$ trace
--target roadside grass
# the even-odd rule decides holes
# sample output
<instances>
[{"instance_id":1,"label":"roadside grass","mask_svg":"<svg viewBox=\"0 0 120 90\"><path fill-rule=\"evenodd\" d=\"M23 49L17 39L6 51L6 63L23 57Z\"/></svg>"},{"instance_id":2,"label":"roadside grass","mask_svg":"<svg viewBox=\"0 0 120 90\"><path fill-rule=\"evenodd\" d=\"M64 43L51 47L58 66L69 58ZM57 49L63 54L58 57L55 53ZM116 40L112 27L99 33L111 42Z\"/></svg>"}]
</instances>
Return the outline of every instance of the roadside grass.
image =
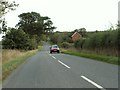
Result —
<instances>
[{"instance_id":1,"label":"roadside grass","mask_svg":"<svg viewBox=\"0 0 120 90\"><path fill-rule=\"evenodd\" d=\"M37 53L37 52L41 50L42 46L39 46L38 49L34 50L26 51L12 50L3 50L2 53L2 79L0 80L4 81L10 74L13 70L14 70L21 64L30 57Z\"/></svg>"},{"instance_id":2,"label":"roadside grass","mask_svg":"<svg viewBox=\"0 0 120 90\"><path fill-rule=\"evenodd\" d=\"M61 51L62 53L67 54L78 56L88 58L95 60L101 61L113 64L120 65L120 62L119 64L118 60L120 57L119 58L114 56L107 56L95 54L90 53L80 52L76 50L64 49L62 47Z\"/></svg>"}]
</instances>

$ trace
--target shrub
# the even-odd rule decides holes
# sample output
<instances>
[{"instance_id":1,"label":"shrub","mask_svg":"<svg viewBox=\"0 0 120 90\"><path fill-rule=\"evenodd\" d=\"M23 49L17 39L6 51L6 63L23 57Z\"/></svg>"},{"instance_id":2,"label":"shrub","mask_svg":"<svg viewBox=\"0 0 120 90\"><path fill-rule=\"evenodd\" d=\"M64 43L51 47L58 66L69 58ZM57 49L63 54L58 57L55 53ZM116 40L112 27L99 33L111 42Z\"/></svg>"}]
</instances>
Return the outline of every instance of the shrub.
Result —
<instances>
[{"instance_id":1,"label":"shrub","mask_svg":"<svg viewBox=\"0 0 120 90\"><path fill-rule=\"evenodd\" d=\"M19 30L13 29L11 31L7 33L5 37L3 39L2 44L4 49L19 49L24 50L35 49L37 45L37 43L35 39L33 38L34 39L30 39L28 34L26 34L23 30Z\"/></svg>"},{"instance_id":2,"label":"shrub","mask_svg":"<svg viewBox=\"0 0 120 90\"><path fill-rule=\"evenodd\" d=\"M32 39L30 39L29 44L29 50L32 50L38 48L37 40L34 38Z\"/></svg>"},{"instance_id":3,"label":"shrub","mask_svg":"<svg viewBox=\"0 0 120 90\"><path fill-rule=\"evenodd\" d=\"M54 33L50 36L50 39L52 43L57 44L58 42L58 38L60 36Z\"/></svg>"},{"instance_id":4,"label":"shrub","mask_svg":"<svg viewBox=\"0 0 120 90\"><path fill-rule=\"evenodd\" d=\"M118 33L117 35L118 31L116 30L111 30L113 31L109 31L99 32L95 33L85 40L84 47L85 48L95 49L95 48L99 49L100 48L110 48L114 49L118 47Z\"/></svg>"},{"instance_id":5,"label":"shrub","mask_svg":"<svg viewBox=\"0 0 120 90\"><path fill-rule=\"evenodd\" d=\"M60 46L64 48L68 48L72 47L72 44L67 42L63 42L63 44L62 42Z\"/></svg>"},{"instance_id":6,"label":"shrub","mask_svg":"<svg viewBox=\"0 0 120 90\"><path fill-rule=\"evenodd\" d=\"M82 50L83 46L83 43L84 45L85 39L83 38L77 41L75 41L74 46L77 48L81 48Z\"/></svg>"}]
</instances>

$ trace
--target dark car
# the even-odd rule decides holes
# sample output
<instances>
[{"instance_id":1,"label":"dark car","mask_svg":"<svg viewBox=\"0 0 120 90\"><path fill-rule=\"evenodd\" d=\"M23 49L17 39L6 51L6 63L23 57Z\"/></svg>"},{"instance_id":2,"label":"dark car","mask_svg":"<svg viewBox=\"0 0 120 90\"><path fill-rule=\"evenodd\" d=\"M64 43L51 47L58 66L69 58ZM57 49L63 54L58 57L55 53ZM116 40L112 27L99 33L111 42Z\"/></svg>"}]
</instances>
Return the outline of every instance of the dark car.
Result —
<instances>
[{"instance_id":1,"label":"dark car","mask_svg":"<svg viewBox=\"0 0 120 90\"><path fill-rule=\"evenodd\" d=\"M59 47L57 46L59 45L52 45L50 48L50 53L56 52L59 53L60 51Z\"/></svg>"}]
</instances>

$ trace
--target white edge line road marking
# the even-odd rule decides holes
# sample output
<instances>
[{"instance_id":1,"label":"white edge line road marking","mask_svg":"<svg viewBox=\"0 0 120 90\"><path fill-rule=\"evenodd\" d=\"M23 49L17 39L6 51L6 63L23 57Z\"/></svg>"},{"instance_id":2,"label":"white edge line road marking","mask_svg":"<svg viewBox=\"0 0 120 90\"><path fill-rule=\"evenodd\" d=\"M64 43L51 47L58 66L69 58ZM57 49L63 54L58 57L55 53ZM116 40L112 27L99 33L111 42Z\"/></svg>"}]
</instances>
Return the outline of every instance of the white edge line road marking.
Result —
<instances>
[{"instance_id":1,"label":"white edge line road marking","mask_svg":"<svg viewBox=\"0 0 120 90\"><path fill-rule=\"evenodd\" d=\"M107 90L105 89L101 86L87 78L88 77L82 76L81 77L87 81L92 84L98 88L102 90Z\"/></svg>"},{"instance_id":2,"label":"white edge line road marking","mask_svg":"<svg viewBox=\"0 0 120 90\"><path fill-rule=\"evenodd\" d=\"M57 59L53 56L51 56L55 59Z\"/></svg>"},{"instance_id":3,"label":"white edge line road marking","mask_svg":"<svg viewBox=\"0 0 120 90\"><path fill-rule=\"evenodd\" d=\"M70 67L59 60L57 61L66 67L70 69Z\"/></svg>"}]
</instances>

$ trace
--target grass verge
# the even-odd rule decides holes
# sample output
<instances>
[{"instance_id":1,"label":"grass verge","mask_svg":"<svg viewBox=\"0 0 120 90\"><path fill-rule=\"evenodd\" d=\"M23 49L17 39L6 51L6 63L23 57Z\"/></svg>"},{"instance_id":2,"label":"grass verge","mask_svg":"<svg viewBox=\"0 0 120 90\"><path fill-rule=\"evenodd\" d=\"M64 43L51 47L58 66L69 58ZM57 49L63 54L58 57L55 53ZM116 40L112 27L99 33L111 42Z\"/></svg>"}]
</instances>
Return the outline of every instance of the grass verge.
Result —
<instances>
[{"instance_id":1,"label":"grass verge","mask_svg":"<svg viewBox=\"0 0 120 90\"><path fill-rule=\"evenodd\" d=\"M101 61L113 64L120 65L120 63L118 61L120 57L119 58L114 56L105 56L101 55L93 54L82 52L80 52L72 50L66 49L62 49L61 52L65 54L68 54L82 57L89 58L95 60Z\"/></svg>"},{"instance_id":2,"label":"grass verge","mask_svg":"<svg viewBox=\"0 0 120 90\"><path fill-rule=\"evenodd\" d=\"M7 76L11 74L10 73L14 70L28 58L32 56L37 53L37 52L41 50L42 46L38 46L40 47L36 50L33 50L25 52L24 50L24 52L22 51L23 52L16 50L6 50L4 51L3 49L2 60L2 81L3 81L7 78L5 77L9 77Z\"/></svg>"}]
</instances>

